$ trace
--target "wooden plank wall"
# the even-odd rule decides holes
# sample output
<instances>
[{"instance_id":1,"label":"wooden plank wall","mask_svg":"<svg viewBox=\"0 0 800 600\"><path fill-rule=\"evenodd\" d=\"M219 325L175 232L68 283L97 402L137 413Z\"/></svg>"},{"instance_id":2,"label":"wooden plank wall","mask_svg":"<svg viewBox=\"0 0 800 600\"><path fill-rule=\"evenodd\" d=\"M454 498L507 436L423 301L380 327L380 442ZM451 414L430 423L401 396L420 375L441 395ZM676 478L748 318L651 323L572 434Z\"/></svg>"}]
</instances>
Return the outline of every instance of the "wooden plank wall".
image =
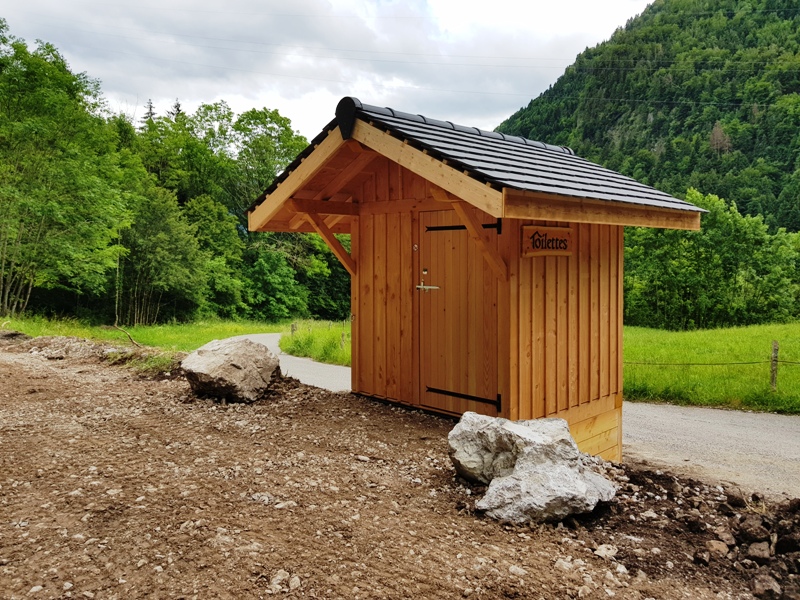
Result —
<instances>
[{"instance_id":1,"label":"wooden plank wall","mask_svg":"<svg viewBox=\"0 0 800 600\"><path fill-rule=\"evenodd\" d=\"M407 403L414 403L417 395L412 374L415 370L413 343L413 308L414 288L412 260L412 230L416 218L403 201L426 198L427 192L425 181L386 159L378 159L371 166L372 176L365 179L359 194L363 209L352 235L357 251L358 272L352 283L353 331L353 362L352 385L355 392Z\"/></svg>"},{"instance_id":2,"label":"wooden plank wall","mask_svg":"<svg viewBox=\"0 0 800 600\"><path fill-rule=\"evenodd\" d=\"M508 417L515 420L548 417L565 418L570 424L573 435L582 450L616 460L621 458L622 341L622 284L623 228L619 226L584 224L572 224L576 251L569 257L554 256L518 259L511 273L511 304L512 324L516 316L519 328L511 333L511 403ZM521 225L530 223L515 222L516 239L511 242L519 249ZM570 226L568 223L538 222L539 225Z\"/></svg>"}]
</instances>

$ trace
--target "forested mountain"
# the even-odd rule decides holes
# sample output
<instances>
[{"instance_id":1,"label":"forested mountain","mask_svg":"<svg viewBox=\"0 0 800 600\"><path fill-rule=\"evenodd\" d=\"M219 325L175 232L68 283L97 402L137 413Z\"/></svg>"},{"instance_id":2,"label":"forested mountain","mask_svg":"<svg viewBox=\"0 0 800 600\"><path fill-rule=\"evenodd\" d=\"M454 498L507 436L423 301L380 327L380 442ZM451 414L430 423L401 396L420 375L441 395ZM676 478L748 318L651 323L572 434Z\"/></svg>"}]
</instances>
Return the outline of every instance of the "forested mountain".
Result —
<instances>
[{"instance_id":1,"label":"forested mountain","mask_svg":"<svg viewBox=\"0 0 800 600\"><path fill-rule=\"evenodd\" d=\"M498 126L500 131L573 148L577 154L682 198L690 187L733 201L744 215L762 215L772 231L781 226L792 232L800 230L800 6L796 0L656 0L639 16L630 20L607 41L583 52L550 89Z\"/></svg>"},{"instance_id":2,"label":"forested mountain","mask_svg":"<svg viewBox=\"0 0 800 600\"><path fill-rule=\"evenodd\" d=\"M708 209L700 233L625 228L625 323L675 329L785 321L800 317L800 277L798 271L800 214L800 6L796 0L656 0L639 16L630 20L607 41L583 52L552 87L497 127L502 132L572 147L577 154Z\"/></svg>"},{"instance_id":3,"label":"forested mountain","mask_svg":"<svg viewBox=\"0 0 800 600\"><path fill-rule=\"evenodd\" d=\"M194 114L185 114L178 101L161 115L149 101L143 116L137 123L107 110L97 81L73 72L56 48L43 42L31 50L23 40L14 38L0 18L0 315L15 315L27 309L45 313L81 317L106 323L143 324L202 316L241 317L270 320L305 315L331 319L349 316L349 280L347 274L317 235L248 233L244 210L307 143L277 111L257 108L236 116L224 102L200 106Z\"/></svg>"}]
</instances>

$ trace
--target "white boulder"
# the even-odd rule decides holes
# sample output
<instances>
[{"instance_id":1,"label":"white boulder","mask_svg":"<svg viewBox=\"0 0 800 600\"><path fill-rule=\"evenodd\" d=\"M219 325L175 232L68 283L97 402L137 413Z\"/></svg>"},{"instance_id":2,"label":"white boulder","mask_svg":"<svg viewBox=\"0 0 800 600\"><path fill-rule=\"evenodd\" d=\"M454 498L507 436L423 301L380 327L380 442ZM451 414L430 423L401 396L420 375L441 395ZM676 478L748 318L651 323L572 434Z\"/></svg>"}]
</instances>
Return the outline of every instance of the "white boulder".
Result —
<instances>
[{"instance_id":1,"label":"white boulder","mask_svg":"<svg viewBox=\"0 0 800 600\"><path fill-rule=\"evenodd\" d=\"M611 482L590 468L594 459L580 452L571 436L567 422L562 419L541 419L522 421L514 421L466 412L448 437L451 459L459 475L471 481L488 484L486 494L476 503L476 508L491 517L506 522L517 523L558 520L570 515L592 511L599 501L611 501L617 490Z\"/></svg>"},{"instance_id":2,"label":"white boulder","mask_svg":"<svg viewBox=\"0 0 800 600\"><path fill-rule=\"evenodd\" d=\"M239 339L213 340L190 354L182 361L181 365L194 392L201 395L211 396L233 401L254 402L266 392L274 375L280 375L279 360L266 346L241 338Z\"/></svg>"}]
</instances>

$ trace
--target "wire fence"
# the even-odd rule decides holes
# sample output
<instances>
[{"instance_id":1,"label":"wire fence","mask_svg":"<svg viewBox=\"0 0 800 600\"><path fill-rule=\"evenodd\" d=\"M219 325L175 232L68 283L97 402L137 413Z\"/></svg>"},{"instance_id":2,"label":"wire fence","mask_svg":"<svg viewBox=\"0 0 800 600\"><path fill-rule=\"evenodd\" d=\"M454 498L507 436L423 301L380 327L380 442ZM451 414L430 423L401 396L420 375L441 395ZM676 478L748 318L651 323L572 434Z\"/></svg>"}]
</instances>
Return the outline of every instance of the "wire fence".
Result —
<instances>
[{"instance_id":1,"label":"wire fence","mask_svg":"<svg viewBox=\"0 0 800 600\"><path fill-rule=\"evenodd\" d=\"M800 413L800 369L793 369L800 361L779 358L779 347L777 342L773 342L770 359L750 360L680 362L658 361L624 361L624 391L626 398L633 399L662 400L689 404L716 405L793 413Z\"/></svg>"}]
</instances>

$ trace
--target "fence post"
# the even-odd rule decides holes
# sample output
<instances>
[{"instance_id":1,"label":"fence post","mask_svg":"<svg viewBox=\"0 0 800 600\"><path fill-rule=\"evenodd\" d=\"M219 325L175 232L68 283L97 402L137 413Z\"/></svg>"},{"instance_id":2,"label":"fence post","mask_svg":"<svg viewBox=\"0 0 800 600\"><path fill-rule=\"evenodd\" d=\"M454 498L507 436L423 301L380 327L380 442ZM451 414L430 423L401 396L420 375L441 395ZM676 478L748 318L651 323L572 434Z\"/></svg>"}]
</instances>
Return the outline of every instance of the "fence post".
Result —
<instances>
[{"instance_id":1,"label":"fence post","mask_svg":"<svg viewBox=\"0 0 800 600\"><path fill-rule=\"evenodd\" d=\"M771 381L770 381L773 392L777 391L778 360L779 350L779 345L777 341L773 340L772 343L771 368Z\"/></svg>"},{"instance_id":2,"label":"fence post","mask_svg":"<svg viewBox=\"0 0 800 600\"><path fill-rule=\"evenodd\" d=\"M294 322L292 322L291 325L291 336L294 336L297 329L297 324Z\"/></svg>"},{"instance_id":3,"label":"fence post","mask_svg":"<svg viewBox=\"0 0 800 600\"><path fill-rule=\"evenodd\" d=\"M344 332L342 332L341 337L340 348L343 349L345 348L346 344L346 333Z\"/></svg>"}]
</instances>

